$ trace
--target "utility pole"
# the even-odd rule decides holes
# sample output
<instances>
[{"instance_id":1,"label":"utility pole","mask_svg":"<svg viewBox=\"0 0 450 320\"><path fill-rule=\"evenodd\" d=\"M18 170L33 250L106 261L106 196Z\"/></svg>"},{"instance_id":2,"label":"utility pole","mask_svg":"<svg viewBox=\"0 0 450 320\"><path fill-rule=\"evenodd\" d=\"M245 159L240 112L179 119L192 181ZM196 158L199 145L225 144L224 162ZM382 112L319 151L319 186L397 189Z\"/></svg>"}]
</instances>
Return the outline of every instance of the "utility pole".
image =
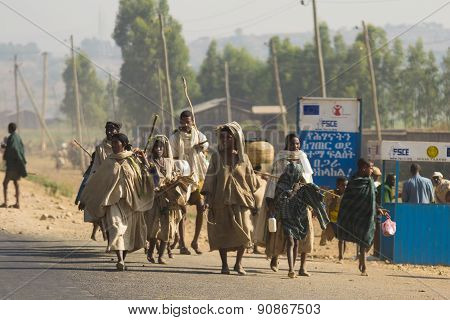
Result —
<instances>
[{"instance_id":1,"label":"utility pole","mask_svg":"<svg viewBox=\"0 0 450 320\"><path fill-rule=\"evenodd\" d=\"M34 109L36 115L40 123L42 129L43 129L56 152L57 148L56 145L48 129L39 109L32 93L27 83L19 69L18 67L17 69L17 73L20 80L29 98Z\"/></svg>"},{"instance_id":2,"label":"utility pole","mask_svg":"<svg viewBox=\"0 0 450 320\"><path fill-rule=\"evenodd\" d=\"M113 119L115 122L116 118L116 111L115 98L114 83L111 74L109 74L109 93L111 101L112 112L113 116Z\"/></svg>"},{"instance_id":3,"label":"utility pole","mask_svg":"<svg viewBox=\"0 0 450 320\"><path fill-rule=\"evenodd\" d=\"M231 108L231 102L229 86L229 70L228 63L229 62L225 61L224 70L225 68L225 88L226 96L227 114L227 121L230 122L232 121Z\"/></svg>"},{"instance_id":4,"label":"utility pole","mask_svg":"<svg viewBox=\"0 0 450 320\"><path fill-rule=\"evenodd\" d=\"M313 8L314 27L315 35L315 39L319 69L319 74L320 78L321 88L322 97L326 97L327 95L326 90L325 75L323 59L321 44L320 36L320 32L318 24L317 17L316 0L312 0Z\"/></svg>"},{"instance_id":5,"label":"utility pole","mask_svg":"<svg viewBox=\"0 0 450 320\"><path fill-rule=\"evenodd\" d=\"M173 109L172 94L170 77L169 68L169 64L167 48L165 36L164 31L164 17L160 12L159 14L160 30L163 49L163 53L165 72L166 87L167 99L170 109L172 130L175 130L174 111Z\"/></svg>"},{"instance_id":6,"label":"utility pole","mask_svg":"<svg viewBox=\"0 0 450 320\"><path fill-rule=\"evenodd\" d=\"M274 41L271 38L270 43L270 47L273 65L273 71L274 81L276 86L276 90L278 101L278 102L280 109L280 113L282 117L283 128L284 136L287 136L288 132L288 128L286 114L284 109L283 111L284 104L282 92L277 58L277 53Z\"/></svg>"},{"instance_id":7,"label":"utility pole","mask_svg":"<svg viewBox=\"0 0 450 320\"><path fill-rule=\"evenodd\" d=\"M48 70L48 54L47 52L43 52L42 57L43 55L43 81L42 102L42 110L41 112L44 123L45 121L45 117L47 101L47 92ZM43 152L46 150L45 133L43 128L41 126L41 152Z\"/></svg>"},{"instance_id":8,"label":"utility pole","mask_svg":"<svg viewBox=\"0 0 450 320\"><path fill-rule=\"evenodd\" d=\"M368 29L364 21L362 21L363 31L364 32L365 44L367 52L367 58L369 69L371 81L372 95L372 102L375 115L376 128L378 141L382 140L381 128L380 119L378 108L377 96L375 75L372 58L372 54Z\"/></svg>"},{"instance_id":9,"label":"utility pole","mask_svg":"<svg viewBox=\"0 0 450 320\"><path fill-rule=\"evenodd\" d=\"M160 101L161 113L161 129L164 134L165 134L166 130L165 129L165 123L164 104L164 95L162 79L162 74L159 62L157 65L158 76L159 90Z\"/></svg>"},{"instance_id":10,"label":"utility pole","mask_svg":"<svg viewBox=\"0 0 450 320\"><path fill-rule=\"evenodd\" d=\"M15 92L16 112L16 124L17 128L20 128L20 115L19 117L20 111L19 97L18 88L18 70L17 53L14 57L14 82Z\"/></svg>"},{"instance_id":11,"label":"utility pole","mask_svg":"<svg viewBox=\"0 0 450 320\"><path fill-rule=\"evenodd\" d=\"M73 36L72 34L70 38L71 46L72 68L73 73L74 89L75 100L76 116L76 123L78 139L79 143L82 144L81 118L80 102L79 97L79 91L77 74L76 59L74 49ZM80 158L80 166L82 171L84 172L85 166L85 158L82 150L80 148L79 152Z\"/></svg>"}]
</instances>

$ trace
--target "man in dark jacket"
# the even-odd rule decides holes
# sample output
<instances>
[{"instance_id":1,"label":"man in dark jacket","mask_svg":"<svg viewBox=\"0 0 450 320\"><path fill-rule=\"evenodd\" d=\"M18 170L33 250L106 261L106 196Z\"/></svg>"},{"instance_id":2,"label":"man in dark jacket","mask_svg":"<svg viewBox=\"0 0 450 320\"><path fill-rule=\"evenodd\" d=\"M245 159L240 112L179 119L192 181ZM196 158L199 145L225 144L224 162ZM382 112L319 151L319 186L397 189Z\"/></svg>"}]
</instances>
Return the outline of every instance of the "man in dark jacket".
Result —
<instances>
[{"instance_id":1,"label":"man in dark jacket","mask_svg":"<svg viewBox=\"0 0 450 320\"><path fill-rule=\"evenodd\" d=\"M12 180L14 184L16 193L16 204L11 207L15 208L20 209L19 200L20 195L18 182L21 177L27 177L26 166L26 161L24 153L24 148L23 143L20 137L16 132L17 127L15 123L10 123L8 126L8 131L10 134L6 141L6 145L2 145L2 148L5 148L3 158L6 162L6 168L5 177L3 183L4 199L4 203L0 207L4 208L8 207L7 196L7 188L10 180Z\"/></svg>"}]
</instances>

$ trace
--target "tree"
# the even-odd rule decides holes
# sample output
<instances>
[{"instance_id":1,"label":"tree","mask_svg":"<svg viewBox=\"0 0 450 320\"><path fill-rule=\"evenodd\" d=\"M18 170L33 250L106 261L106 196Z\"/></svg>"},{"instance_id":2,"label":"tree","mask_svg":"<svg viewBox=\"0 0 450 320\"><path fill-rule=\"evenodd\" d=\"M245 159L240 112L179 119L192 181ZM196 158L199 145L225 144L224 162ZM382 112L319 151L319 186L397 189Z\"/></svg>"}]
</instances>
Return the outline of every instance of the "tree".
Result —
<instances>
[{"instance_id":1,"label":"tree","mask_svg":"<svg viewBox=\"0 0 450 320\"><path fill-rule=\"evenodd\" d=\"M96 72L92 64L85 56L85 54L79 54L76 56L77 68L77 72L79 87L80 102L82 115L87 126L97 126L100 124L104 123L107 117L106 105L104 100L105 92L105 88L103 83L97 76ZM72 59L70 58L65 61L65 69L62 75L65 86L65 95L60 108L63 113L70 119L76 119L75 93L74 91L73 74Z\"/></svg>"},{"instance_id":2,"label":"tree","mask_svg":"<svg viewBox=\"0 0 450 320\"><path fill-rule=\"evenodd\" d=\"M224 61L222 55L218 52L217 47L217 43L214 39L210 44L207 51L206 56L200 67L200 71L197 78L200 86L201 87L202 97L203 100L209 100L215 98L222 97L225 95L224 88Z\"/></svg>"},{"instance_id":3,"label":"tree","mask_svg":"<svg viewBox=\"0 0 450 320\"><path fill-rule=\"evenodd\" d=\"M159 104L158 72L157 64L163 65L162 54L162 47L158 17L158 13L162 13L165 20L165 32L168 51L174 108L179 109L185 108L187 105L180 76L186 77L188 83L190 96L194 101L199 95L199 87L196 81L194 71L188 66L189 58L188 49L181 34L181 25L169 15L169 8L166 0L160 0L158 4L155 0L121 0L114 30L113 37L117 44L121 49L124 62L121 68L121 79L124 83L119 84L118 92L120 108L120 115L124 120L134 125L139 124L145 124L149 122L153 113L160 113ZM148 97L155 103L149 101L130 89L128 85ZM170 111L166 110L168 116Z\"/></svg>"},{"instance_id":4,"label":"tree","mask_svg":"<svg viewBox=\"0 0 450 320\"><path fill-rule=\"evenodd\" d=\"M450 128L450 48L449 48L446 55L443 59L442 64L442 74L441 78L442 90L441 113L446 123L447 128Z\"/></svg>"},{"instance_id":5,"label":"tree","mask_svg":"<svg viewBox=\"0 0 450 320\"><path fill-rule=\"evenodd\" d=\"M422 40L420 38L414 46L410 45L407 52L407 64L402 73L402 94L403 102L405 107L404 111L405 127L415 126L420 128L424 125L430 126L435 118L437 113L436 109L439 105L439 86L438 82L439 77L434 55L431 53L427 53L424 49Z\"/></svg>"}]
</instances>

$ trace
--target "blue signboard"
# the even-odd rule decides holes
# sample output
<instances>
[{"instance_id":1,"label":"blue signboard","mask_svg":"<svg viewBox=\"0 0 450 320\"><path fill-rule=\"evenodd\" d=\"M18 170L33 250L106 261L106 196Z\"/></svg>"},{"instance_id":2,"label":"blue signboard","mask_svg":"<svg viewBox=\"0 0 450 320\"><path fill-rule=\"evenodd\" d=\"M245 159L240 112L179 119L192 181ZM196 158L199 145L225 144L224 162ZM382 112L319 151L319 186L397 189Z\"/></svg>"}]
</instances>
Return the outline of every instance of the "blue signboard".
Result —
<instances>
[{"instance_id":1,"label":"blue signboard","mask_svg":"<svg viewBox=\"0 0 450 320\"><path fill-rule=\"evenodd\" d=\"M337 177L342 176L350 177L353 173L356 167L360 154L361 140L360 111L360 99L322 98L303 98L299 100L298 109L298 131L302 145L302 149L307 155L314 172L314 183L334 189Z\"/></svg>"}]
</instances>

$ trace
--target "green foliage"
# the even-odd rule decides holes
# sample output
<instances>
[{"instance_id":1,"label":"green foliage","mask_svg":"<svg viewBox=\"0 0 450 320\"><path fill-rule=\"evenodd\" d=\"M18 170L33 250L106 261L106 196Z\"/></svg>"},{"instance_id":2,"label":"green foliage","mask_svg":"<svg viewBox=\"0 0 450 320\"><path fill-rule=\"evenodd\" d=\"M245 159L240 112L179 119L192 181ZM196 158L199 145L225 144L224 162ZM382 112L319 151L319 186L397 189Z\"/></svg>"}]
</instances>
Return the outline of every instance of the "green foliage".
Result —
<instances>
[{"instance_id":1,"label":"green foliage","mask_svg":"<svg viewBox=\"0 0 450 320\"><path fill-rule=\"evenodd\" d=\"M208 49L205 60L202 63L198 77L198 81L202 89L202 96L203 100L207 100L225 96L225 61L227 61L229 66L229 75L230 95L251 101L267 101L267 95L271 85L270 79L271 73L268 65L252 56L246 49L233 47L232 45L227 45L222 52L218 52L216 42L212 41Z\"/></svg>"},{"instance_id":2,"label":"green foliage","mask_svg":"<svg viewBox=\"0 0 450 320\"><path fill-rule=\"evenodd\" d=\"M98 126L99 123L103 123L107 117L105 99L104 101L105 91L104 85L98 77L94 68L90 61L86 59L84 54L78 54L76 57L79 88L80 104L82 115L87 126ZM62 76L65 84L65 95L61 105L61 110L68 118L73 120L76 119L76 106L74 89L72 61L70 58L66 60L66 66Z\"/></svg>"},{"instance_id":3,"label":"green foliage","mask_svg":"<svg viewBox=\"0 0 450 320\"><path fill-rule=\"evenodd\" d=\"M196 81L194 72L189 65L189 52L181 33L181 25L169 15L169 8L166 0L157 1L153 0L121 0L114 30L113 37L117 44L121 49L124 62L121 68L121 80L145 95L157 103L160 101L159 96L158 63L162 69L164 65L158 13L163 13L165 21L165 34L168 52L173 100L175 110L185 108L187 103L184 94L181 75L187 79L191 99L195 100L199 95L199 87ZM119 115L122 120L134 125L148 123L153 113L160 113L161 109L131 90L121 82L118 88L120 110ZM166 100L165 106L169 105Z\"/></svg>"},{"instance_id":4,"label":"green foliage","mask_svg":"<svg viewBox=\"0 0 450 320\"><path fill-rule=\"evenodd\" d=\"M380 28L368 24L377 89L378 104L382 127L387 128L403 127L407 128L416 127L450 128L450 49L442 63L442 73L439 69L433 53L424 51L422 40L409 47L405 53L401 40L397 39L386 45L387 41L386 32ZM245 50L227 45L222 53L217 51L217 43L212 40L198 77L202 90L202 98L206 100L224 96L223 69L224 60L228 61L230 70L230 91L232 96L247 99L254 104L278 104L272 70L272 56L265 62L255 59ZM320 30L327 85L327 93L329 97L358 97L363 99L363 127L374 128L375 124L372 103L372 92L364 36L362 32L358 33L352 45L347 45L339 33L331 39L327 25L322 22ZM293 124L296 118L295 102L298 96L320 96L320 84L315 46L312 41L301 47L295 46L287 39L273 37L270 41L274 42L277 52L281 86L285 103L288 107L288 120Z\"/></svg>"}]
</instances>

